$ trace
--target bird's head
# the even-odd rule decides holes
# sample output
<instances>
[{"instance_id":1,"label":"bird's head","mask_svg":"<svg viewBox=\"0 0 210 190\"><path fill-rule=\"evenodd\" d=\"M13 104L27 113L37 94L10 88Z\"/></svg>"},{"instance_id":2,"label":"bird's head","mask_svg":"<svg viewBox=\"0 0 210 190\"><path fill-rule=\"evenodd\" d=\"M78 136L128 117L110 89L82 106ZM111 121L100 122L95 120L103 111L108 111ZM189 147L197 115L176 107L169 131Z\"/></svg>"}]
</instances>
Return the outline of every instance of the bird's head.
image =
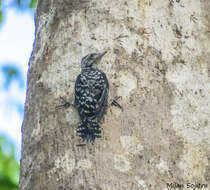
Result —
<instances>
[{"instance_id":1,"label":"bird's head","mask_svg":"<svg viewBox=\"0 0 210 190\"><path fill-rule=\"evenodd\" d=\"M105 51L101 53L91 53L87 55L82 58L81 65L82 69L89 68L90 68L95 64L99 63L104 55L108 52L106 51Z\"/></svg>"}]
</instances>

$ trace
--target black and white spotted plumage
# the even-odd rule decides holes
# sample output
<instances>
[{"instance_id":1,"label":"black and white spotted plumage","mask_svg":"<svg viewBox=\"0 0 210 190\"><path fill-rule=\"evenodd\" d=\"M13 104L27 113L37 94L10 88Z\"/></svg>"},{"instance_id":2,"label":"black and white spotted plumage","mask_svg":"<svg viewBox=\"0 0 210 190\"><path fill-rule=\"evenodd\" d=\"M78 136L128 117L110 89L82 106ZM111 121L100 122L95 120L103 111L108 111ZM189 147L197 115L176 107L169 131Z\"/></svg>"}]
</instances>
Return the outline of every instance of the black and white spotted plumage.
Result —
<instances>
[{"instance_id":1,"label":"black and white spotted plumage","mask_svg":"<svg viewBox=\"0 0 210 190\"><path fill-rule=\"evenodd\" d=\"M82 71L78 76L75 83L75 104L78 110L80 116L81 122L77 130L78 135L83 139L87 141L93 141L97 138L101 137L101 130L99 124L98 124L102 117L105 111L107 104L109 89L109 84L105 73L97 69L92 67L92 66L101 60L102 56L107 52L104 52L100 54L90 54L83 58L81 63L82 67Z\"/></svg>"}]
</instances>

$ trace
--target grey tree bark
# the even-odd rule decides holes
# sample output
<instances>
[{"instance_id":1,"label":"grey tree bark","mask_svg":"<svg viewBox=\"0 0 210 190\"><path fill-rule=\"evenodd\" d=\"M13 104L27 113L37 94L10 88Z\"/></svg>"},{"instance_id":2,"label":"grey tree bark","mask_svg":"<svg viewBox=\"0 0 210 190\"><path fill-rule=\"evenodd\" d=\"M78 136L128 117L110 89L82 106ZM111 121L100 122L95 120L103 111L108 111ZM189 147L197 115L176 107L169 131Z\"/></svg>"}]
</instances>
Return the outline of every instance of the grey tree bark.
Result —
<instances>
[{"instance_id":1,"label":"grey tree bark","mask_svg":"<svg viewBox=\"0 0 210 190\"><path fill-rule=\"evenodd\" d=\"M187 189L187 185L205 185L205 189L210 189L210 90L210 2L206 0L160 0L156 1L148 0L95 0L91 1L73 0L39 0L36 12L36 37L29 67L27 95L24 120L22 130L23 134L20 183L20 190L60 190L64 189L107 190L167 189L183 185L183 189ZM88 143L84 146L79 145L83 142L75 133L79 118L76 110L72 107L65 109L55 110L56 106L62 103L60 97L64 98L71 103L74 99L74 82L80 71L80 59L89 52L97 52L108 49L109 51L98 67L107 74L110 85L110 97L122 96L120 103L125 111L109 106L101 124L103 131L102 137L93 144Z\"/></svg>"}]
</instances>

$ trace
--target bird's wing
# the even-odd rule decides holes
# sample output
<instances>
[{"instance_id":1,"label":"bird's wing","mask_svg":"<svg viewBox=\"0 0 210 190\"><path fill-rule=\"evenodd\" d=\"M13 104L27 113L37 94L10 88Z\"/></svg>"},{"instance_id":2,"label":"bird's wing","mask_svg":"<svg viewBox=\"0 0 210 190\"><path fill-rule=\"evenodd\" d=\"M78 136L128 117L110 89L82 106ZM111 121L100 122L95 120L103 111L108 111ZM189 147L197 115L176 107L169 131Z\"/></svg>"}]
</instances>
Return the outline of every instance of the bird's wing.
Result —
<instances>
[{"instance_id":1,"label":"bird's wing","mask_svg":"<svg viewBox=\"0 0 210 190\"><path fill-rule=\"evenodd\" d=\"M81 96L81 75L80 73L77 77L75 84L75 101L74 103L78 108L79 104L79 99Z\"/></svg>"},{"instance_id":2,"label":"bird's wing","mask_svg":"<svg viewBox=\"0 0 210 190\"><path fill-rule=\"evenodd\" d=\"M88 118L92 120L97 119L99 122L105 110L107 103L108 96L109 90L109 86L108 81L105 74L102 72L100 72L100 77L95 83L91 85L88 81L84 84L82 80L81 79L81 73L77 78L75 84L75 105L77 106L81 120L85 120Z\"/></svg>"},{"instance_id":3,"label":"bird's wing","mask_svg":"<svg viewBox=\"0 0 210 190\"><path fill-rule=\"evenodd\" d=\"M109 84L106 76L105 73L101 72L101 76L100 81L102 81L102 87L100 95L100 97L98 97L98 100L96 104L96 113L98 121L100 121L101 117L102 117L104 112L107 105L108 96L109 92Z\"/></svg>"},{"instance_id":4,"label":"bird's wing","mask_svg":"<svg viewBox=\"0 0 210 190\"><path fill-rule=\"evenodd\" d=\"M89 84L88 76L85 76L86 79L85 82L84 82L82 74L79 74L76 80L75 85L75 104L78 110L80 117L82 121L86 121L88 119L94 119L96 116L96 107L98 100L96 99L94 99L94 93L90 93L92 92L92 88Z\"/></svg>"}]
</instances>

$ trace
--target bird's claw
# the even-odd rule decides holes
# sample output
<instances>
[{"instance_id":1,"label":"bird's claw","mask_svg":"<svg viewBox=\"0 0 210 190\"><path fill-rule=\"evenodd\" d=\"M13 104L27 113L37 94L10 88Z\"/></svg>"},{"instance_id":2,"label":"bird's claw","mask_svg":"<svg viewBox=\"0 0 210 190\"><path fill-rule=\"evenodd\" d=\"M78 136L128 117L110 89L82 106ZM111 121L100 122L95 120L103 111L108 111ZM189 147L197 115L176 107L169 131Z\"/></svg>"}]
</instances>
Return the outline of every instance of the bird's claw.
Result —
<instances>
[{"instance_id":1,"label":"bird's claw","mask_svg":"<svg viewBox=\"0 0 210 190\"><path fill-rule=\"evenodd\" d=\"M72 104L68 102L62 97L59 98L63 101L61 102L65 102L64 103L55 107L55 109L60 109L65 108L65 109L70 107Z\"/></svg>"},{"instance_id":2,"label":"bird's claw","mask_svg":"<svg viewBox=\"0 0 210 190\"><path fill-rule=\"evenodd\" d=\"M123 111L123 107L116 101L121 98L122 100L122 97L120 96L116 96L113 100L112 98L111 105L113 105L119 108Z\"/></svg>"},{"instance_id":3,"label":"bird's claw","mask_svg":"<svg viewBox=\"0 0 210 190\"><path fill-rule=\"evenodd\" d=\"M65 109L69 107L70 107L71 104L68 102L64 103L66 104L62 104L55 107L55 109L60 109L65 108Z\"/></svg>"}]
</instances>

